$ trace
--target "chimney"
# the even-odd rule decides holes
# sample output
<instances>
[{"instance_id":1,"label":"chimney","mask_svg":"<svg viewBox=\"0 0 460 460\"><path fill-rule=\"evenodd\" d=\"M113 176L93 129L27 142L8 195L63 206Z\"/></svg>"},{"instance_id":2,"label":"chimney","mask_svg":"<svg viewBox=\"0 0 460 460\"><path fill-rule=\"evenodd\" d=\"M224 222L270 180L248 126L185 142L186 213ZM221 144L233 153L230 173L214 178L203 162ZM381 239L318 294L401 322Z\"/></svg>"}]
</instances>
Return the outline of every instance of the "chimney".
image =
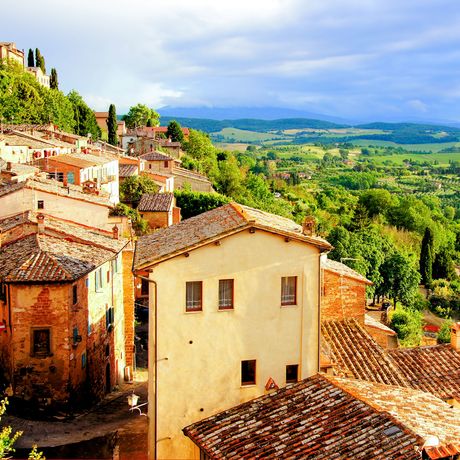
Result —
<instances>
[{"instance_id":1,"label":"chimney","mask_svg":"<svg viewBox=\"0 0 460 460\"><path fill-rule=\"evenodd\" d=\"M303 223L302 228L302 233L307 236L314 236L315 232L316 222L315 218L312 216L306 216Z\"/></svg>"},{"instance_id":2,"label":"chimney","mask_svg":"<svg viewBox=\"0 0 460 460\"><path fill-rule=\"evenodd\" d=\"M455 350L459 352L460 352L460 322L459 322L452 324L451 331L451 347Z\"/></svg>"},{"instance_id":3,"label":"chimney","mask_svg":"<svg viewBox=\"0 0 460 460\"><path fill-rule=\"evenodd\" d=\"M6 167L6 169L7 171L11 171L12 167L12 163L9 161L8 160Z\"/></svg>"},{"instance_id":4,"label":"chimney","mask_svg":"<svg viewBox=\"0 0 460 460\"><path fill-rule=\"evenodd\" d=\"M113 239L114 239L118 240L119 238L119 230L117 226L115 224L114 227L112 229L112 233Z\"/></svg>"},{"instance_id":5,"label":"chimney","mask_svg":"<svg viewBox=\"0 0 460 460\"><path fill-rule=\"evenodd\" d=\"M38 233L44 233L45 227L45 215L41 213L40 213L36 215L36 216L38 224Z\"/></svg>"}]
</instances>

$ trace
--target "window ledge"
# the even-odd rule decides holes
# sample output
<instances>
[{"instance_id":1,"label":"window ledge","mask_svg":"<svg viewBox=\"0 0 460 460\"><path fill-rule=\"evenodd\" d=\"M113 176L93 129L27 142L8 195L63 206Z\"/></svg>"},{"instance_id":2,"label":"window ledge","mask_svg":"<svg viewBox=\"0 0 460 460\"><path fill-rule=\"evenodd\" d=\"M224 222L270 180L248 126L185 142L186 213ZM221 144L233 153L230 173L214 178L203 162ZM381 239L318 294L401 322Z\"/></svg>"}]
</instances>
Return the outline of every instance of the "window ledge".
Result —
<instances>
[{"instance_id":1,"label":"window ledge","mask_svg":"<svg viewBox=\"0 0 460 460\"><path fill-rule=\"evenodd\" d=\"M184 311L185 314L192 314L203 313L203 310L196 310L192 311Z\"/></svg>"},{"instance_id":2,"label":"window ledge","mask_svg":"<svg viewBox=\"0 0 460 460\"><path fill-rule=\"evenodd\" d=\"M283 305L283 304L279 307L283 309L284 308L300 307L299 306L299 304L287 304Z\"/></svg>"},{"instance_id":3,"label":"window ledge","mask_svg":"<svg viewBox=\"0 0 460 460\"><path fill-rule=\"evenodd\" d=\"M235 307L230 307L232 308L218 308L217 311L220 312L231 312L235 311Z\"/></svg>"},{"instance_id":4,"label":"window ledge","mask_svg":"<svg viewBox=\"0 0 460 460\"><path fill-rule=\"evenodd\" d=\"M257 384L255 383L251 384L253 383L249 384L244 384L240 385L240 387L241 389L246 388L250 388L257 387Z\"/></svg>"}]
</instances>

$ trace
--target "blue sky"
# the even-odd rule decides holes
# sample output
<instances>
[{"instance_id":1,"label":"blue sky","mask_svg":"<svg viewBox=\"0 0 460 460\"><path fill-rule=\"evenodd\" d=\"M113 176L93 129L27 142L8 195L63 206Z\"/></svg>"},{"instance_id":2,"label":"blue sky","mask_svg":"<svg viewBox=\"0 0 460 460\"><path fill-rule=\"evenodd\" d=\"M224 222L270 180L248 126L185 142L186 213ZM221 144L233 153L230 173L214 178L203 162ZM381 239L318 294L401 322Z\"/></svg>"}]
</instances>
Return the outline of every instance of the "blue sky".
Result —
<instances>
[{"instance_id":1,"label":"blue sky","mask_svg":"<svg viewBox=\"0 0 460 460\"><path fill-rule=\"evenodd\" d=\"M181 106L255 106L288 107L353 119L398 120L405 119L448 120L460 122L460 3L456 0L143 0L82 0L71 2L60 0L18 1L9 3L7 11L3 9L0 41L15 41L19 48L39 47L46 60L47 68L57 67L61 88L66 92L75 87L93 108L104 111L112 101L120 113L139 101L156 108L166 105Z\"/></svg>"}]
</instances>

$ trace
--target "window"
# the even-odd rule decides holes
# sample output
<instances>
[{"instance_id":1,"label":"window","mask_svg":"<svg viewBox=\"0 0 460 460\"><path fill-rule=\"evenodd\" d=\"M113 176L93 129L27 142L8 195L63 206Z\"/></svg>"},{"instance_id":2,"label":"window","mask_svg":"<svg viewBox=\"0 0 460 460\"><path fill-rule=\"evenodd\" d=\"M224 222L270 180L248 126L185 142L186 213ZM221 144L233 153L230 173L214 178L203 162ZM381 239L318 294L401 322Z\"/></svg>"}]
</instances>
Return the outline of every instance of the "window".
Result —
<instances>
[{"instance_id":1,"label":"window","mask_svg":"<svg viewBox=\"0 0 460 460\"><path fill-rule=\"evenodd\" d=\"M107 284L111 283L110 282L110 270L108 270L106 275L107 277Z\"/></svg>"},{"instance_id":2,"label":"window","mask_svg":"<svg viewBox=\"0 0 460 460\"><path fill-rule=\"evenodd\" d=\"M241 362L241 384L242 386L247 385L252 385L256 383L256 360L246 360Z\"/></svg>"},{"instance_id":3,"label":"window","mask_svg":"<svg viewBox=\"0 0 460 460\"><path fill-rule=\"evenodd\" d=\"M148 296L149 294L149 282L145 279L142 278L141 281L141 295L144 296Z\"/></svg>"},{"instance_id":4,"label":"window","mask_svg":"<svg viewBox=\"0 0 460 460\"><path fill-rule=\"evenodd\" d=\"M164 161L164 168L168 168L168 164L169 162L168 161Z\"/></svg>"},{"instance_id":5,"label":"window","mask_svg":"<svg viewBox=\"0 0 460 460\"><path fill-rule=\"evenodd\" d=\"M202 311L202 281L195 281L193 282L186 282L186 311Z\"/></svg>"},{"instance_id":6,"label":"window","mask_svg":"<svg viewBox=\"0 0 460 460\"><path fill-rule=\"evenodd\" d=\"M113 274L118 273L118 257L115 257L112 261L112 272L115 273Z\"/></svg>"},{"instance_id":7,"label":"window","mask_svg":"<svg viewBox=\"0 0 460 460\"><path fill-rule=\"evenodd\" d=\"M44 200L38 200L37 203L37 209L44 209Z\"/></svg>"},{"instance_id":8,"label":"window","mask_svg":"<svg viewBox=\"0 0 460 460\"><path fill-rule=\"evenodd\" d=\"M51 351L50 342L50 329L48 328L32 329L32 355L39 357L45 357L50 356Z\"/></svg>"},{"instance_id":9,"label":"window","mask_svg":"<svg viewBox=\"0 0 460 460\"><path fill-rule=\"evenodd\" d=\"M72 295L73 305L77 304L78 302L78 288L77 284L76 284L72 286Z\"/></svg>"},{"instance_id":10,"label":"window","mask_svg":"<svg viewBox=\"0 0 460 460\"><path fill-rule=\"evenodd\" d=\"M100 292L101 291L103 286L102 281L103 281L102 268L100 268L95 271L95 288L96 292Z\"/></svg>"},{"instance_id":11,"label":"window","mask_svg":"<svg viewBox=\"0 0 460 460\"><path fill-rule=\"evenodd\" d=\"M286 368L286 383L293 383L298 381L298 365L296 364L294 365L287 365Z\"/></svg>"},{"instance_id":12,"label":"window","mask_svg":"<svg viewBox=\"0 0 460 460\"><path fill-rule=\"evenodd\" d=\"M223 280L219 280L219 309L233 309L234 305L233 306L234 294L234 279L225 279Z\"/></svg>"},{"instance_id":13,"label":"window","mask_svg":"<svg viewBox=\"0 0 460 460\"><path fill-rule=\"evenodd\" d=\"M5 284L0 282L0 301L6 301L6 286Z\"/></svg>"},{"instance_id":14,"label":"window","mask_svg":"<svg viewBox=\"0 0 460 460\"><path fill-rule=\"evenodd\" d=\"M114 319L114 308L113 306L109 308L107 308L106 313L106 327L109 332L113 329Z\"/></svg>"},{"instance_id":15,"label":"window","mask_svg":"<svg viewBox=\"0 0 460 460\"><path fill-rule=\"evenodd\" d=\"M281 305L296 305L297 301L296 300L296 296L297 276L292 276L290 277L282 277L281 282Z\"/></svg>"}]
</instances>

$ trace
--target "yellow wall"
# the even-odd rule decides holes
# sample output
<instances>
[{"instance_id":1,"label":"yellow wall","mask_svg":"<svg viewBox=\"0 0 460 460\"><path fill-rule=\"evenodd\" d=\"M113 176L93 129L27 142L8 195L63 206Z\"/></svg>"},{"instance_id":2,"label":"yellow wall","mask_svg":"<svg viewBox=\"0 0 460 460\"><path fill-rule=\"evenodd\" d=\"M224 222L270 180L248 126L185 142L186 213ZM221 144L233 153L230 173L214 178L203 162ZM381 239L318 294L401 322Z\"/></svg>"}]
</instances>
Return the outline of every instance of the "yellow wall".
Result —
<instances>
[{"instance_id":1,"label":"yellow wall","mask_svg":"<svg viewBox=\"0 0 460 460\"><path fill-rule=\"evenodd\" d=\"M150 274L150 279L158 283L158 414L158 458L182 459L199 458L198 449L180 431L187 425L240 403L264 394L266 381L272 377L279 386L284 386L286 365L299 363L299 379L306 378L318 371L319 250L311 245L294 241L286 243L284 237L257 230L253 235L247 230L221 240L221 246L213 244L191 251L189 257L180 256L155 266ZM203 281L203 312L185 313L185 281ZM231 311L218 311L218 279L234 278L235 306ZM297 276L297 306L281 306L281 280L282 276ZM154 393L153 363L154 359L154 289L150 283L150 297L149 386L150 399ZM241 360L257 359L256 385L241 387ZM150 435L153 436L154 404L152 399L149 404Z\"/></svg>"}]
</instances>

